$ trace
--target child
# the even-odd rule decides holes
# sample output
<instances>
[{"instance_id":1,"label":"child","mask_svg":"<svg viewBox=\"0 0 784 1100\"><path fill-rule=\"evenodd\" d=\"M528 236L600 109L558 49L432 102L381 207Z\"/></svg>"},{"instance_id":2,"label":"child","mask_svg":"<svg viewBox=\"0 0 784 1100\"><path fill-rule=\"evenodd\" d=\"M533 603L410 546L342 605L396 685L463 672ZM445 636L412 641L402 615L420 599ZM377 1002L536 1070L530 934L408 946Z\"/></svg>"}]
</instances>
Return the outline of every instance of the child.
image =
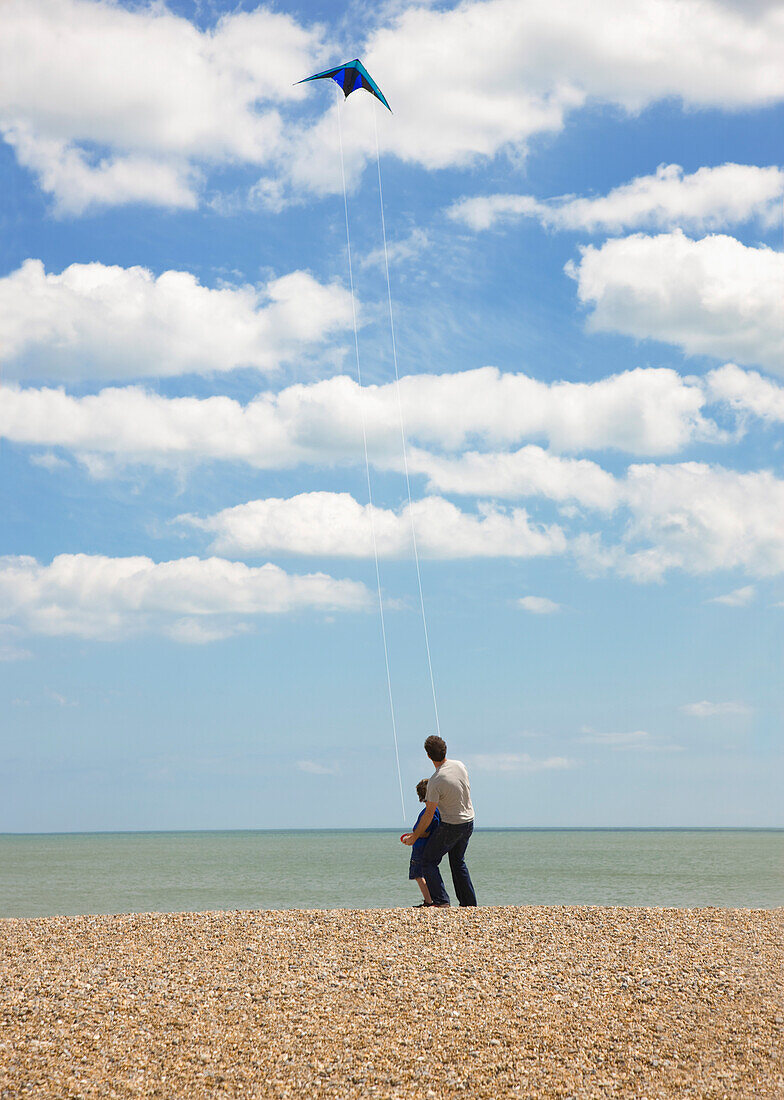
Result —
<instances>
[{"instance_id":1,"label":"child","mask_svg":"<svg viewBox=\"0 0 784 1100\"><path fill-rule=\"evenodd\" d=\"M423 874L421 863L421 856L428 839L440 822L440 815L437 807L428 830L412 845L409 872L409 879L417 881L423 896L423 902L414 907L428 907L433 905L427 884ZM416 789L420 802L426 802L427 780L423 778L417 785ZM423 809L420 813L411 832L415 831L425 810Z\"/></svg>"}]
</instances>

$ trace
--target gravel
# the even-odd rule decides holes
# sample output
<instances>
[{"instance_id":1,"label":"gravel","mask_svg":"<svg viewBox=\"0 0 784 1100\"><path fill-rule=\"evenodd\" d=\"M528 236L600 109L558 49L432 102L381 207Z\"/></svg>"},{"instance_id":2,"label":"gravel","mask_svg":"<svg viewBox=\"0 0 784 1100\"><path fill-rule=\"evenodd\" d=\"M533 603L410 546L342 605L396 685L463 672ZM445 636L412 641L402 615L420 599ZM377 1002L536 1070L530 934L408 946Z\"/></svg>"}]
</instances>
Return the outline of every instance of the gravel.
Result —
<instances>
[{"instance_id":1,"label":"gravel","mask_svg":"<svg viewBox=\"0 0 784 1100\"><path fill-rule=\"evenodd\" d=\"M762 1100L784 1097L784 910L666 909L571 907L497 907L468 910L272 911L93 916L0 920L0 1097L282 1098L287 1097L522 1097L526 1100L687 1097Z\"/></svg>"}]
</instances>

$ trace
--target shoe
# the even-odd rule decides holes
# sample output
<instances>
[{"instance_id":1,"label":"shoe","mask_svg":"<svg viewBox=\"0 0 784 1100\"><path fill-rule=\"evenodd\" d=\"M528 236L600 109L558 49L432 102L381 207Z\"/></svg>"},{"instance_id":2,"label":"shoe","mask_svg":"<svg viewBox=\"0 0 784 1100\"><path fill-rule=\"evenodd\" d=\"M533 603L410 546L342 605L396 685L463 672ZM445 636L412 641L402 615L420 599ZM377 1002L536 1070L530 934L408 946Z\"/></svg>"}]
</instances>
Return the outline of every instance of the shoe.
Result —
<instances>
[{"instance_id":1,"label":"shoe","mask_svg":"<svg viewBox=\"0 0 784 1100\"><path fill-rule=\"evenodd\" d=\"M448 903L430 903L434 906L432 907L443 908L449 908L451 907L451 903L447 902Z\"/></svg>"},{"instance_id":2,"label":"shoe","mask_svg":"<svg viewBox=\"0 0 784 1100\"><path fill-rule=\"evenodd\" d=\"M423 902L413 906L413 908L433 907L433 903L424 901Z\"/></svg>"}]
</instances>

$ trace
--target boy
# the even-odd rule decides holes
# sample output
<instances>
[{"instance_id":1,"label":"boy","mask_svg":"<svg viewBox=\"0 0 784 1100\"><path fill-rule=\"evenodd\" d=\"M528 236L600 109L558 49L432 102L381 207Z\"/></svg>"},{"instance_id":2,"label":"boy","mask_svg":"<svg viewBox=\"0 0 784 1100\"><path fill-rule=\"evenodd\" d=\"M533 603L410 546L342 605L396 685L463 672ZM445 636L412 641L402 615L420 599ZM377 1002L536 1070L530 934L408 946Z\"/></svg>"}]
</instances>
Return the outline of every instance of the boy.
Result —
<instances>
[{"instance_id":1,"label":"boy","mask_svg":"<svg viewBox=\"0 0 784 1100\"><path fill-rule=\"evenodd\" d=\"M409 879L417 881L423 896L423 901L414 907L428 907L434 905L426 882L421 864L421 855L429 837L440 821L440 815L437 808L427 829L412 847L409 871ZM427 787L428 782L425 778L417 783L416 791L420 802L426 802ZM420 813L414 826L414 831L425 812L424 808Z\"/></svg>"}]
</instances>

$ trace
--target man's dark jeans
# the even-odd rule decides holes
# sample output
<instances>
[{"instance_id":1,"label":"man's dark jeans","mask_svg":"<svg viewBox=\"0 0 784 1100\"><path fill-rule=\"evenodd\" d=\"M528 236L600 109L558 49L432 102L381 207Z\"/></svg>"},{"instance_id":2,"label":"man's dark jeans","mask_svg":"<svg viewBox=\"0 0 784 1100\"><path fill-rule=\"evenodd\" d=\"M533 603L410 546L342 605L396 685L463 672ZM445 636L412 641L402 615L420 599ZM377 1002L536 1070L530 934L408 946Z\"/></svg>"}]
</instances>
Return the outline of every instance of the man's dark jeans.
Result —
<instances>
[{"instance_id":1,"label":"man's dark jeans","mask_svg":"<svg viewBox=\"0 0 784 1100\"><path fill-rule=\"evenodd\" d=\"M450 901L438 865L443 857L448 853L451 872L457 898L460 906L477 906L476 896L464 857L474 826L473 821L461 824L449 824L442 821L434 831L428 840L421 857L422 868L433 903L437 905L449 905Z\"/></svg>"}]
</instances>

